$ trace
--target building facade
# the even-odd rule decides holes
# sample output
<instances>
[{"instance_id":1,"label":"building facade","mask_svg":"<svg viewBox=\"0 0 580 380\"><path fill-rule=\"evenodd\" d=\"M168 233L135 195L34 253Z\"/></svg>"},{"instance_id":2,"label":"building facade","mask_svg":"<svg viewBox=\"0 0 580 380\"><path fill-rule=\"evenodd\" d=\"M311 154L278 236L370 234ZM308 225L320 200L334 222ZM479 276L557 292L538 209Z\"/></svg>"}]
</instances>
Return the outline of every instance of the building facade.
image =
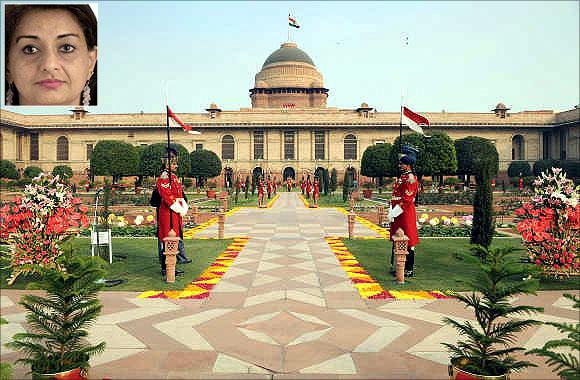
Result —
<instances>
[{"instance_id":1,"label":"building facade","mask_svg":"<svg viewBox=\"0 0 580 380\"><path fill-rule=\"evenodd\" d=\"M340 173L352 166L358 172L363 151L371 144L392 143L399 134L399 112L378 112L366 103L351 109L340 109L326 106L329 90L324 85L323 78L310 57L293 43L287 42L267 58L260 72L256 74L254 88L249 90L252 107L229 111L220 109L216 104L211 104L204 113L178 113L178 117L202 135L191 135L177 128L172 131L172 140L190 150L203 149L214 151L222 160L224 173L246 175L256 170L283 178L290 177L298 178L319 168L336 169ZM121 140L136 145L147 145L165 141L165 114L140 113L136 114L91 114L82 109L74 109L70 115L24 115L3 109L0 118L0 158L12 161L20 168L37 166L50 171L56 165L68 165L77 173L84 173L88 171L92 149L101 140ZM508 108L501 103L488 113L475 113L419 112L430 120L431 131L442 131L455 140L468 136L480 136L493 141L499 153L500 171L504 171L513 160L524 160L531 163L541 159L557 159L580 160L580 109L576 107L568 111L536 110L510 113Z\"/></svg>"}]
</instances>

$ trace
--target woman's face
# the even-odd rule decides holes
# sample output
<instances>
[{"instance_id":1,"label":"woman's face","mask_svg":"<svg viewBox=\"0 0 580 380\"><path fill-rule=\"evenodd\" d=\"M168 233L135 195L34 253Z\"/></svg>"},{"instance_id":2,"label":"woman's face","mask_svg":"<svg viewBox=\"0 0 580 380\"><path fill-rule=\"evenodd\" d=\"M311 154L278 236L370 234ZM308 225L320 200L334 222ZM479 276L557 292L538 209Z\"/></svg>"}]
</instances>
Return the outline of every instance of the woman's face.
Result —
<instances>
[{"instance_id":1,"label":"woman's face","mask_svg":"<svg viewBox=\"0 0 580 380\"><path fill-rule=\"evenodd\" d=\"M97 49L89 50L81 27L72 14L65 10L33 10L24 15L15 31L8 56L8 82L13 82L19 94L20 105L79 105L82 90L92 74L97 58Z\"/></svg>"}]
</instances>

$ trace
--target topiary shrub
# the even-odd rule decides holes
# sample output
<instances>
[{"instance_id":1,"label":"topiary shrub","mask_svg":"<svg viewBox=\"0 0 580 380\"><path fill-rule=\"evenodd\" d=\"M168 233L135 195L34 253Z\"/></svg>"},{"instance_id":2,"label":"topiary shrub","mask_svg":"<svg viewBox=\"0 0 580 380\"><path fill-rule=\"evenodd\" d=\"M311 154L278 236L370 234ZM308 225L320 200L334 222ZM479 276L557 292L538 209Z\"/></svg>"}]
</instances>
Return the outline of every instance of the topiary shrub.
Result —
<instances>
[{"instance_id":1,"label":"topiary shrub","mask_svg":"<svg viewBox=\"0 0 580 380\"><path fill-rule=\"evenodd\" d=\"M26 167L23 173L23 177L31 179L32 178L38 177L39 174L43 172L44 171L40 168L36 166L28 166L30 167Z\"/></svg>"},{"instance_id":2,"label":"topiary shrub","mask_svg":"<svg viewBox=\"0 0 580 380\"><path fill-rule=\"evenodd\" d=\"M52 176L57 176L58 174L59 178L61 178L66 180L70 180L72 178L73 174L72 168L66 165L61 165L59 166L55 166L52 171Z\"/></svg>"},{"instance_id":3,"label":"topiary shrub","mask_svg":"<svg viewBox=\"0 0 580 380\"><path fill-rule=\"evenodd\" d=\"M19 178L19 174L14 163L8 160L1 160L0 163L0 178L11 179L17 179Z\"/></svg>"},{"instance_id":4,"label":"topiary shrub","mask_svg":"<svg viewBox=\"0 0 580 380\"><path fill-rule=\"evenodd\" d=\"M521 177L528 177L532 175L532 170L529 163L526 161L514 161L512 162L511 162L508 168L507 173L510 178Z\"/></svg>"}]
</instances>

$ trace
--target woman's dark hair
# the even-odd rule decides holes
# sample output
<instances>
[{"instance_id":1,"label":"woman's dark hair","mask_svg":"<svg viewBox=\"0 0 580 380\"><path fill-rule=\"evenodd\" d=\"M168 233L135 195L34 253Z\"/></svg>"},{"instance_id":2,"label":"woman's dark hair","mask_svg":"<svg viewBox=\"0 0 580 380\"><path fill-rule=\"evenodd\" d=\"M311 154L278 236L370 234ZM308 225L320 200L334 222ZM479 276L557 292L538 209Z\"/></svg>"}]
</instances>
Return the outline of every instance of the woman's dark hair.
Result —
<instances>
[{"instance_id":1,"label":"woman's dark hair","mask_svg":"<svg viewBox=\"0 0 580 380\"><path fill-rule=\"evenodd\" d=\"M97 47L97 20L90 6L86 4L25 4L21 5L9 4L5 4L5 97L9 87L7 72L9 53L14 34L22 18L29 12L35 10L65 10L72 14L81 27L89 50L91 50ZM95 63L94 72L89 82L91 93L90 105L97 105L97 63ZM13 86L12 90L14 94L12 105L19 105L19 95L17 89Z\"/></svg>"}]
</instances>

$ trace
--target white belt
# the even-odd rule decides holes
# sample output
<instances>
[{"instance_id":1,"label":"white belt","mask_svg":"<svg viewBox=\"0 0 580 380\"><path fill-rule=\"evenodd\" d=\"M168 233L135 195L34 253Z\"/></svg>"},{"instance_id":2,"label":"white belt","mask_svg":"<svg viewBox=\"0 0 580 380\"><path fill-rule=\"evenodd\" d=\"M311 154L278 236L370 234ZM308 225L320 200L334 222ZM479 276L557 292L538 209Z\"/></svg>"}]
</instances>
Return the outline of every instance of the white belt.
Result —
<instances>
[{"instance_id":1,"label":"white belt","mask_svg":"<svg viewBox=\"0 0 580 380\"><path fill-rule=\"evenodd\" d=\"M400 200L403 198L399 197L392 197L391 200Z\"/></svg>"}]
</instances>

